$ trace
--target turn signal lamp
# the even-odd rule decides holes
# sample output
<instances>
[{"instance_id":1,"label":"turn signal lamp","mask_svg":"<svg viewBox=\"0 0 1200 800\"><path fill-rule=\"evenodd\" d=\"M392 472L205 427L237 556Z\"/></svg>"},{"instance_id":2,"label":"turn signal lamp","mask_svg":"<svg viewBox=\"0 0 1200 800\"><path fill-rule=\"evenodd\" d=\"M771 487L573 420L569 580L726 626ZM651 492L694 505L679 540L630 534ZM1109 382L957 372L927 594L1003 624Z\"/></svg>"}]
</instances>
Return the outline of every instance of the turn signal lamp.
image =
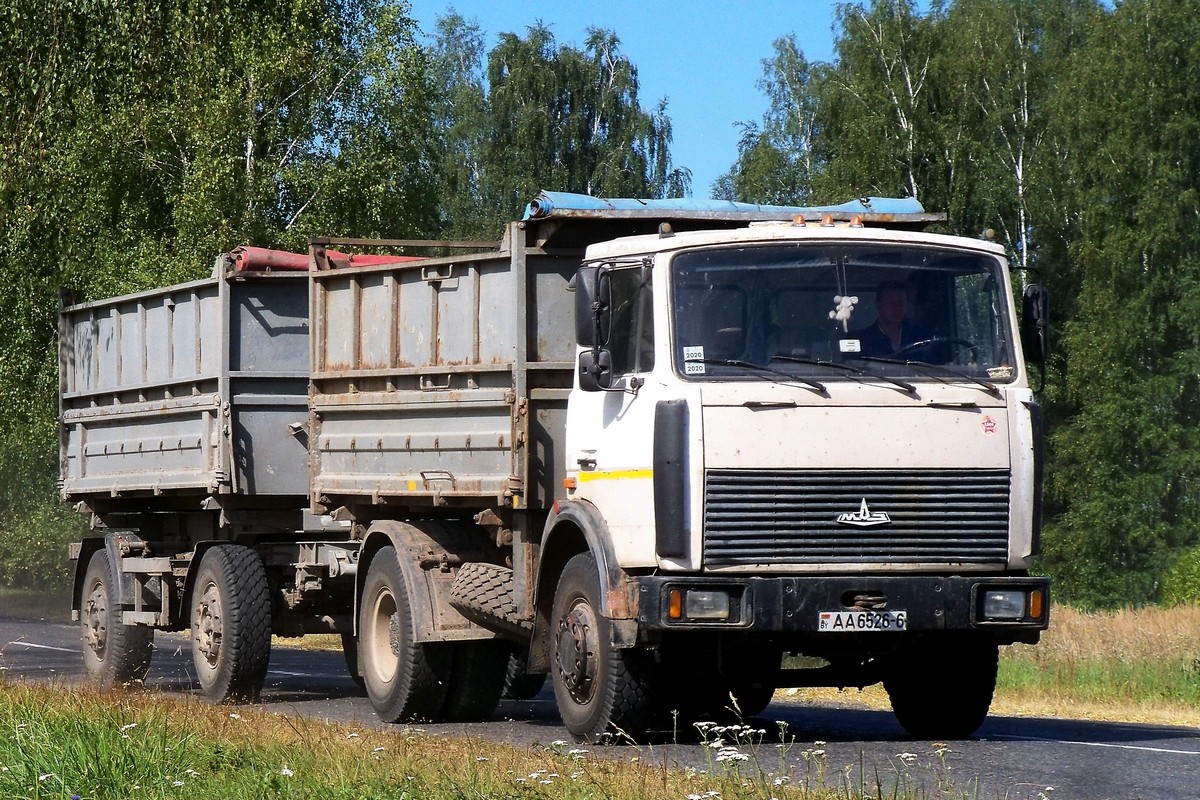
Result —
<instances>
[{"instance_id":1,"label":"turn signal lamp","mask_svg":"<svg viewBox=\"0 0 1200 800\"><path fill-rule=\"evenodd\" d=\"M1030 593L1029 612L1029 616L1034 619L1038 619L1042 618L1044 599L1042 590L1035 590Z\"/></svg>"},{"instance_id":2,"label":"turn signal lamp","mask_svg":"<svg viewBox=\"0 0 1200 800\"><path fill-rule=\"evenodd\" d=\"M681 619L683 614L683 593L681 589L674 588L669 590L668 597L668 615L670 619L675 620Z\"/></svg>"}]
</instances>

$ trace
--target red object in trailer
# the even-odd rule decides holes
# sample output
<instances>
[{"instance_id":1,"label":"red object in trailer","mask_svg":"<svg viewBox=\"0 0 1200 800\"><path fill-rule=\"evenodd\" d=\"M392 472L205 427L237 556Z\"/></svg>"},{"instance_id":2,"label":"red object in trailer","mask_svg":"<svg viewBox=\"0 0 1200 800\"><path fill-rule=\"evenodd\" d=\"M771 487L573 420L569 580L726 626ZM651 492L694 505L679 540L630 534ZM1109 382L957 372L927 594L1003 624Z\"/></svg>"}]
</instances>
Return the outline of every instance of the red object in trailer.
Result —
<instances>
[{"instance_id":1,"label":"red object in trailer","mask_svg":"<svg viewBox=\"0 0 1200 800\"><path fill-rule=\"evenodd\" d=\"M309 267L309 257L307 253L296 253L259 247L241 246L229 252L229 256L236 271L307 271ZM352 266L363 266L398 263L424 260L420 257L368 254L352 254L348 255L333 251L328 251L331 258Z\"/></svg>"}]
</instances>

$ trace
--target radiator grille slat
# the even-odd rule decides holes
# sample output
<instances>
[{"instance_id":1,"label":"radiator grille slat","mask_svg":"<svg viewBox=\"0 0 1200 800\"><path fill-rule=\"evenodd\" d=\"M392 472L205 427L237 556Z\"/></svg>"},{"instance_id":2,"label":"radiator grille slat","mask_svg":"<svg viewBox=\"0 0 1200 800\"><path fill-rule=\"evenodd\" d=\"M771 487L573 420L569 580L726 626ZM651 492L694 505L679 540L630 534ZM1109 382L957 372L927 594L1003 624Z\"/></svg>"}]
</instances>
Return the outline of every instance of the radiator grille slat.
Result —
<instances>
[{"instance_id":1,"label":"radiator grille slat","mask_svg":"<svg viewBox=\"0 0 1200 800\"><path fill-rule=\"evenodd\" d=\"M975 564L1005 562L1008 550L1010 472L1006 469L980 470L959 469L866 471L740 470L710 469L705 475L704 561L706 567L839 563L878 564ZM888 523L860 526L837 522L842 514L860 514L864 500L870 515L887 514Z\"/></svg>"}]
</instances>

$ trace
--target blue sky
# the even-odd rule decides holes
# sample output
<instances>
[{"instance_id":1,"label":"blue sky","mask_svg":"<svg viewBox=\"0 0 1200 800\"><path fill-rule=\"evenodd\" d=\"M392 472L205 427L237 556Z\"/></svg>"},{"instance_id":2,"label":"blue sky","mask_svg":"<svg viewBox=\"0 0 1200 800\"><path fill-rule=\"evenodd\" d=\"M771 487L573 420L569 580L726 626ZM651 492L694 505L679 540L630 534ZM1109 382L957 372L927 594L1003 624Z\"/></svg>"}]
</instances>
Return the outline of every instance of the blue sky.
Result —
<instances>
[{"instance_id":1,"label":"blue sky","mask_svg":"<svg viewBox=\"0 0 1200 800\"><path fill-rule=\"evenodd\" d=\"M661 2L657 0L553 0L544 3L501 0L412 0L412 14L424 32L432 33L436 19L452 7L466 19L476 21L484 32L487 49L494 46L500 32L520 33L539 20L549 25L559 43L583 46L588 26L615 30L624 53L638 68L642 104L649 109L663 97L669 98L668 112L674 127L672 153L675 164L693 170L693 195L707 198L712 182L733 164L740 132L736 122L759 121L768 104L756 84L762 74L762 60L771 56L773 40L793 32L809 61L832 60L834 0L689 0L685 2Z\"/></svg>"}]
</instances>

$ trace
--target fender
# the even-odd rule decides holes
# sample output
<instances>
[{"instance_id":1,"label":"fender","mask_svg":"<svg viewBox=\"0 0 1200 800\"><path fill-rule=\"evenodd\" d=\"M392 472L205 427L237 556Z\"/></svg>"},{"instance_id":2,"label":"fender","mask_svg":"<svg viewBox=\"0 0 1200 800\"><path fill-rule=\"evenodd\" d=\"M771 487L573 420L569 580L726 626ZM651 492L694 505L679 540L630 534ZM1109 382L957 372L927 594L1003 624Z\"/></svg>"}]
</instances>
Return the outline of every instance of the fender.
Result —
<instances>
[{"instance_id":1,"label":"fender","mask_svg":"<svg viewBox=\"0 0 1200 800\"><path fill-rule=\"evenodd\" d=\"M73 622L79 622L82 600L83 582L92 556L101 549L107 549L110 562L117 563L114 559L119 558L111 533L101 537L91 537L83 539L79 544L79 552L75 559L75 566L73 579L72 606L71 618ZM117 584L114 594L119 598L124 598L123 575L116 570L116 578Z\"/></svg>"},{"instance_id":2,"label":"fender","mask_svg":"<svg viewBox=\"0 0 1200 800\"><path fill-rule=\"evenodd\" d=\"M530 647L529 672L549 672L550 618L555 590L562 570L569 559L577 554L590 551L596 560L599 585L602 589L600 613L612 621L614 645L628 648L636 643L637 633L638 599L636 587L618 564L605 520L597 508L585 499L561 502L556 501L544 527L534 593L535 601L534 629Z\"/></svg>"},{"instance_id":3,"label":"fender","mask_svg":"<svg viewBox=\"0 0 1200 800\"><path fill-rule=\"evenodd\" d=\"M474 640L496 638L496 634L466 618L449 603L450 589L459 565L469 561L497 562L497 555L485 532L473 524L453 521L430 520L412 521L380 520L371 525L360 548L354 599L354 633L357 637L361 597L370 562L381 549L394 546L407 589L417 642Z\"/></svg>"}]
</instances>

